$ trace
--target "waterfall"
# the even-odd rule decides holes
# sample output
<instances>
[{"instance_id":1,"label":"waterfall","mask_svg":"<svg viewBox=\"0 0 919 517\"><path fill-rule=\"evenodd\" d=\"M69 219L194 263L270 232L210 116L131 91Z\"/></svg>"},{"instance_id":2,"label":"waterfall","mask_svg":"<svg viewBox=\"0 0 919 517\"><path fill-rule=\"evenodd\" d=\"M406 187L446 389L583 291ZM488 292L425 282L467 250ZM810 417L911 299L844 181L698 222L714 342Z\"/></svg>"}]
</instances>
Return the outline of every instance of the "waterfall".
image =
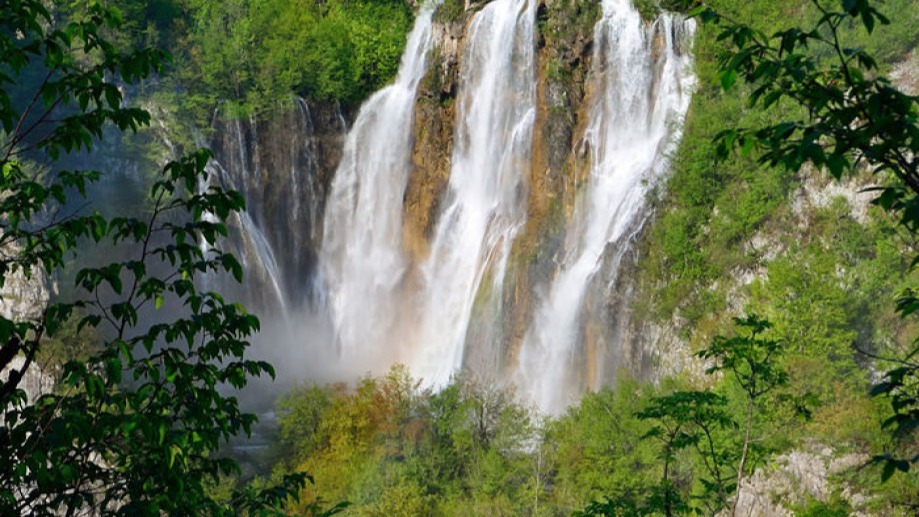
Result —
<instances>
[{"instance_id":1,"label":"waterfall","mask_svg":"<svg viewBox=\"0 0 919 517\"><path fill-rule=\"evenodd\" d=\"M581 193L568 227L562 259L546 295L537 310L520 349L514 379L522 393L543 410L558 412L574 400L584 389L583 337L580 327L584 311L584 297L592 280L614 285L622 256L647 215L646 205L647 191L666 172L668 155L679 138L682 118L687 110L693 83L689 54L677 52L685 31L692 32L693 23L664 13L652 24L646 25L628 0L603 0L603 16L595 28L595 44L590 81L593 98L583 144L589 150L590 168L586 189ZM606 261L609 276L594 278Z\"/></svg>"},{"instance_id":2,"label":"waterfall","mask_svg":"<svg viewBox=\"0 0 919 517\"><path fill-rule=\"evenodd\" d=\"M288 298L282 286L282 275L273 249L261 228L254 222L250 211L234 212L230 222L235 225L238 236L234 240L236 247L234 254L240 259L242 267L246 274L254 277L258 285L265 286L269 289L268 297L277 307L285 318L289 315ZM239 189L232 175L226 171L220 163L212 159L208 164L207 169L209 181L222 185L229 189ZM201 190L207 189L207 185L202 185Z\"/></svg>"},{"instance_id":3,"label":"waterfall","mask_svg":"<svg viewBox=\"0 0 919 517\"><path fill-rule=\"evenodd\" d=\"M261 296L282 320L292 342L310 341L308 356L330 375L358 375L402 362L428 387L444 386L461 369L473 370L483 382L503 381L516 386L521 396L547 412L558 412L584 392L610 380L620 360L615 326L608 321L622 308L613 306L620 265L648 215L647 192L664 177L694 85L687 46L694 24L665 13L652 23L644 22L627 0L603 0L601 20L595 25L580 148L590 170L560 173L582 178L560 245L554 234L544 245L560 250L548 280L519 280L530 273L528 264L511 263L511 251L526 222L537 124L537 2L533 0L492 0L471 16L461 45L455 104L436 108L454 124L448 178L433 207L423 252L417 253L405 235L406 196L414 170L416 111L428 113L430 106L419 104L418 91L436 49L432 16L437 0L420 7L394 82L370 97L362 106L334 162L320 173L309 136L289 149L269 136L291 128L311 135L314 129L307 104L299 101L281 126L251 120L226 123L211 175L245 195L249 210L236 221L238 250L258 289L245 288L247 297ZM520 308L520 328L511 329L500 319ZM314 318L332 330L301 335ZM519 296L535 297L534 303L517 306Z\"/></svg>"},{"instance_id":4,"label":"waterfall","mask_svg":"<svg viewBox=\"0 0 919 517\"><path fill-rule=\"evenodd\" d=\"M428 55L432 45L431 27L434 4L428 2L421 8L410 36L394 83L373 95L362 107L359 115L346 139L343 157L335 175L327 204L320 260L322 279L326 287L331 316L342 360L359 363L358 368L371 368L381 362L396 360L392 334L397 328L399 288L409 265L402 246L402 203L411 168L412 118L418 83L426 72Z\"/></svg>"},{"instance_id":5,"label":"waterfall","mask_svg":"<svg viewBox=\"0 0 919 517\"><path fill-rule=\"evenodd\" d=\"M426 71L426 57L431 46L431 6L426 7L417 17L396 81L366 102L347 139L344 157L337 172L328 204L322 253L324 278L330 298L332 316L342 357L370 367L400 359L429 385L442 385L461 367L465 338L477 292L485 281L500 286L513 239L525 219L525 173L529 166L535 110L535 6L531 0L495 0L476 13L468 32L463 59L450 180L427 260L420 264L411 264L403 248L402 218L403 198L411 169L412 116L418 83ZM419 277L409 285L406 278L411 272Z\"/></svg>"},{"instance_id":6,"label":"waterfall","mask_svg":"<svg viewBox=\"0 0 919 517\"><path fill-rule=\"evenodd\" d=\"M210 179L200 187L204 190L211 183L239 191L246 203L246 210L231 217L229 224L233 236L231 240L232 250L240 260L246 274L244 286L238 286L231 282L219 286L221 290L243 300L250 308L284 317L304 304L310 293L303 287L314 274L317 244L324 205L324 186L317 176L315 129L309 107L303 99L295 98L275 120L258 121L254 118L224 120L215 115L216 138L209 144L215 155L206 168ZM284 144L279 143L278 131L285 131Z\"/></svg>"},{"instance_id":7,"label":"waterfall","mask_svg":"<svg viewBox=\"0 0 919 517\"><path fill-rule=\"evenodd\" d=\"M508 257L515 237L526 218L526 175L529 170L536 113L535 40L535 2L531 0L497 0L487 5L474 18L468 30L463 55L454 149L447 197L433 238L429 259L421 266L423 290L419 298L420 334L408 365L430 385L444 385L460 367L476 296L481 290L496 292L501 289Z\"/></svg>"}]
</instances>

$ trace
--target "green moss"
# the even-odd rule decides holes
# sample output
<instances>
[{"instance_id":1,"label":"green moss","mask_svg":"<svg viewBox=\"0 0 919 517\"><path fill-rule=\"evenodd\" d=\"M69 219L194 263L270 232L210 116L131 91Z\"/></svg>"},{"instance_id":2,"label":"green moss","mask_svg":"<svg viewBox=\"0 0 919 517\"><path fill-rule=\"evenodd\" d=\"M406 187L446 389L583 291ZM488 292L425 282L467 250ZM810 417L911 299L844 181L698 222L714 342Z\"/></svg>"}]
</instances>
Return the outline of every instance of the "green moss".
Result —
<instances>
[{"instance_id":1,"label":"green moss","mask_svg":"<svg viewBox=\"0 0 919 517\"><path fill-rule=\"evenodd\" d=\"M653 20L661 13L661 7L658 0L634 0L634 6L644 20Z\"/></svg>"},{"instance_id":2,"label":"green moss","mask_svg":"<svg viewBox=\"0 0 919 517\"><path fill-rule=\"evenodd\" d=\"M794 513L800 517L846 517L852 514L853 508L844 500L840 499L836 499L829 502L825 502L814 500L809 501Z\"/></svg>"},{"instance_id":3,"label":"green moss","mask_svg":"<svg viewBox=\"0 0 919 517\"><path fill-rule=\"evenodd\" d=\"M436 10L433 18L436 23L450 23L459 21L465 17L465 4L464 0L445 0Z\"/></svg>"},{"instance_id":4,"label":"green moss","mask_svg":"<svg viewBox=\"0 0 919 517\"><path fill-rule=\"evenodd\" d=\"M546 38L547 44L550 48L557 48L556 43L569 43L580 35L589 37L592 33L594 26L599 19L602 12L601 3L597 1L558 0L547 7L545 13L541 18L539 26L542 36Z\"/></svg>"}]
</instances>

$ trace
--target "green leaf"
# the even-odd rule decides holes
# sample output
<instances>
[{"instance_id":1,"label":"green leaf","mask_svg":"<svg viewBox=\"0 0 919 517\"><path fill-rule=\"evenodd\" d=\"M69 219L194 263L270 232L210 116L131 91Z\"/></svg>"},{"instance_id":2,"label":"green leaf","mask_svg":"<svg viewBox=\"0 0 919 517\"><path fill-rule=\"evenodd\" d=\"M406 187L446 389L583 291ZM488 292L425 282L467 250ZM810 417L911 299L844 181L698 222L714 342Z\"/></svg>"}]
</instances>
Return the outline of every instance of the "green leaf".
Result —
<instances>
[{"instance_id":1,"label":"green leaf","mask_svg":"<svg viewBox=\"0 0 919 517\"><path fill-rule=\"evenodd\" d=\"M729 69L721 72L720 77L720 81L721 85L724 90L729 90L735 83L737 76L737 72L733 69Z\"/></svg>"},{"instance_id":2,"label":"green leaf","mask_svg":"<svg viewBox=\"0 0 919 517\"><path fill-rule=\"evenodd\" d=\"M873 15L870 10L862 11L861 16L863 23L866 29L869 34L873 32L875 24L875 20Z\"/></svg>"}]
</instances>

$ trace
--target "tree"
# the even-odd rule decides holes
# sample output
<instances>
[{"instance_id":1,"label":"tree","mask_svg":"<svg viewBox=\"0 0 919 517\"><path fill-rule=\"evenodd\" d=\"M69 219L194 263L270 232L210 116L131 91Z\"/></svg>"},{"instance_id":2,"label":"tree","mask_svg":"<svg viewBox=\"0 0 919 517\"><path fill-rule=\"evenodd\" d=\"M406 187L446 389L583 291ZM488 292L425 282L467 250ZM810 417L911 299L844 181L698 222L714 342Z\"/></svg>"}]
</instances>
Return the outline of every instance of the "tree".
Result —
<instances>
[{"instance_id":1,"label":"tree","mask_svg":"<svg viewBox=\"0 0 919 517\"><path fill-rule=\"evenodd\" d=\"M767 406L794 414L806 411L802 402L807 396L791 397L779 391L787 384L787 375L780 360L784 350L783 344L768 337L769 322L754 315L734 319L737 332L733 337L715 336L709 346L698 352L697 356L710 362L707 374L723 374L723 381L717 390L684 390L677 390L665 395L651 397L648 406L634 413L638 419L648 422L651 427L640 439L653 439L660 443L661 477L659 483L641 497L626 495L595 502L577 514L582 516L653 515L681 515L704 510L713 516L726 508L735 513L737 498L733 496L745 478L753 471L754 445L763 441L761 419L774 417ZM744 414L743 419L739 424L732 415L731 404L739 391ZM689 471L690 476L681 476L680 467ZM697 480L697 489L691 485Z\"/></svg>"},{"instance_id":2,"label":"tree","mask_svg":"<svg viewBox=\"0 0 919 517\"><path fill-rule=\"evenodd\" d=\"M653 398L650 406L636 415L641 419L655 421L654 425L644 438L655 438L662 443L663 474L660 484L648 502L648 512L660 511L668 517L685 513L689 508L673 480L672 467L678 451L691 447L699 453L710 476L708 480L702 479L707 491L716 493L719 507L728 507L728 498L731 488L725 465L732 456L722 450L716 439L716 431L736 425L726 411L727 400L722 396L710 391L678 391L669 395Z\"/></svg>"},{"instance_id":3,"label":"tree","mask_svg":"<svg viewBox=\"0 0 919 517\"><path fill-rule=\"evenodd\" d=\"M209 494L208 484L240 470L233 460L213 454L230 436L249 432L256 416L242 412L235 397L226 394L224 387L242 388L251 375L274 374L270 365L246 359L247 337L258 329L258 319L216 293L200 291L195 279L208 271L230 272L239 280L242 270L234 257L218 250L218 238L226 235L225 218L244 207L240 194L215 187L200 189L209 153L201 150L167 165L150 189L148 215L106 218L99 214L70 210L67 200L85 198L87 186L99 178L99 172L54 170L42 175L31 173L29 163L56 161L64 153L90 149L108 124L133 132L150 121L148 112L124 105L119 84L132 83L162 69L166 54L154 49L121 52L101 34L119 29L120 12L89 1L85 12L61 22L43 0L0 1L0 233L0 287L14 272L32 279L64 269L84 245L128 248L129 258L74 272L74 298L52 302L37 318L19 321L0 316L0 367L9 370L0 387L0 515L93 513L127 515L262 513L278 505L304 485L304 475L289 475L275 488L235 491L230 501L218 501ZM29 401L20 384L49 337L59 334L75 318L78 335L96 328L103 341L83 360L68 361L55 373L60 383L54 391ZM178 315L151 325L141 320L141 311L169 311Z\"/></svg>"},{"instance_id":4,"label":"tree","mask_svg":"<svg viewBox=\"0 0 919 517\"><path fill-rule=\"evenodd\" d=\"M727 158L735 149L755 154L761 162L797 171L807 164L827 172L837 179L867 170L879 177L875 204L897 216L900 224L913 234L919 233L919 98L900 91L878 72L878 62L862 48L849 48L842 37L846 27L860 24L869 35L879 25L887 25L890 21L867 0L809 1L820 17L812 28L791 28L768 35L735 21L704 4L694 6L689 13L720 28L719 38L727 47L719 68L722 87L731 88L739 78L750 86L749 103L765 110L778 105L791 106L790 115L780 122L760 127L726 129L716 136L721 158ZM900 358L888 358L895 366L885 373L885 380L873 388L872 393L889 397L894 414L884 423L909 446L915 447L919 416L919 340ZM884 463L884 479L890 477L895 470L908 471L919 459L915 450L902 458L892 454L875 458ZM919 310L919 299L915 290L905 290L896 302L898 311L904 318ZM683 6L700 3L682 1ZM919 263L919 256L911 264Z\"/></svg>"},{"instance_id":5,"label":"tree","mask_svg":"<svg viewBox=\"0 0 919 517\"><path fill-rule=\"evenodd\" d=\"M781 343L761 336L771 327L769 322L761 319L755 315L750 315L744 318L736 318L735 322L737 326L748 331L750 335L741 335L729 338L722 336L716 336L709 347L696 354L703 359L714 360L714 364L707 369L707 373L724 372L730 373L737 384L746 395L742 445L737 467L735 487L739 487L742 479L746 475L752 437L754 417L762 398L787 383L787 374L777 361L782 352ZM717 467L717 462L713 460L715 467L714 472L722 501L727 504L723 482L720 478L720 471Z\"/></svg>"}]
</instances>

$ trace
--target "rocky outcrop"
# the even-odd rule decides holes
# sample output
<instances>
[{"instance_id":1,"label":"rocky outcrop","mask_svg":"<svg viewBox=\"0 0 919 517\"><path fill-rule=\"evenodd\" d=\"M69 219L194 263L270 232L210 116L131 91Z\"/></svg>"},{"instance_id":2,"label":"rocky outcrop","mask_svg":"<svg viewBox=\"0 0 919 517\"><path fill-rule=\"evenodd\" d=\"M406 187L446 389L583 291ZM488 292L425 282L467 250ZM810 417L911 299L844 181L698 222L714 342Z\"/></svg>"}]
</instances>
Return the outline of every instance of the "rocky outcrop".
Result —
<instances>
[{"instance_id":1,"label":"rocky outcrop","mask_svg":"<svg viewBox=\"0 0 919 517\"><path fill-rule=\"evenodd\" d=\"M41 316L43 311L47 305L50 297L50 292L47 286L47 279L41 271L33 271L31 275L26 276L20 269L5 277L4 286L0 290L0 315L13 321L37 321Z\"/></svg>"},{"instance_id":2,"label":"rocky outcrop","mask_svg":"<svg viewBox=\"0 0 919 517\"><path fill-rule=\"evenodd\" d=\"M869 458L862 454L838 454L831 448L812 443L807 449L791 451L776 458L767 465L756 470L753 475L741 482L733 515L769 517L792 517L794 506L803 506L812 500L825 503L837 495L857 511L853 515L869 515L859 510L867 502L865 496L856 492L844 482L834 482L833 478L841 473L853 470L866 463ZM725 517L732 514L726 511L719 514Z\"/></svg>"},{"instance_id":3,"label":"rocky outcrop","mask_svg":"<svg viewBox=\"0 0 919 517\"><path fill-rule=\"evenodd\" d=\"M577 140L582 133L588 117L585 106L587 72L590 68L594 26L599 16L599 3L571 2L567 0L547 0L540 3L537 13L538 27L537 116L533 160L528 180L527 220L523 231L514 244L510 280L514 286L505 289L505 306L513 308L506 318L507 349L510 356L514 355L533 316L536 301L533 290L549 283L564 243L565 223L573 210L577 188L588 169L585 150L577 148Z\"/></svg>"},{"instance_id":4,"label":"rocky outcrop","mask_svg":"<svg viewBox=\"0 0 919 517\"><path fill-rule=\"evenodd\" d=\"M896 86L906 93L912 95L919 95L919 51L914 50L901 62L895 66L890 76L891 79Z\"/></svg>"},{"instance_id":5,"label":"rocky outcrop","mask_svg":"<svg viewBox=\"0 0 919 517\"><path fill-rule=\"evenodd\" d=\"M414 113L414 129L415 141L412 153L412 164L414 168L406 190L404 204L404 235L406 246L417 262L427 256L429 241L449 179L456 112L454 104L458 88L460 55L468 15L465 14L457 19L433 24L432 32L434 47L427 73L421 83Z\"/></svg>"},{"instance_id":6,"label":"rocky outcrop","mask_svg":"<svg viewBox=\"0 0 919 517\"><path fill-rule=\"evenodd\" d=\"M56 384L54 377L41 369L34 361L27 369L23 375L18 385L18 389L21 389L25 393L27 402L33 402L39 397L52 391ZM11 361L9 365L0 372L0 383L6 382L11 372L16 371L21 371L26 365L26 358L23 356L18 356ZM2 423L2 415L0 415L0 423Z\"/></svg>"},{"instance_id":7,"label":"rocky outcrop","mask_svg":"<svg viewBox=\"0 0 919 517\"><path fill-rule=\"evenodd\" d=\"M599 14L599 4L574 2L566 0L547 0L540 3L537 15L541 28L537 44L539 51L537 132L533 166L529 178L527 227L515 246L517 257L526 257L562 230L565 214L571 210L578 171L585 171L578 164L583 155L574 153L576 135L582 132L586 116L582 108L585 95L585 80L592 48L593 26ZM479 4L469 4L456 18L444 20L442 16L436 16L433 30L434 48L428 73L422 83L415 112L415 144L412 159L415 168L405 195L405 224L407 246L414 254L423 256L449 176L450 158L452 153L455 116L454 101L458 87L460 54L468 21Z\"/></svg>"},{"instance_id":8,"label":"rocky outcrop","mask_svg":"<svg viewBox=\"0 0 919 517\"><path fill-rule=\"evenodd\" d=\"M35 269L30 275L26 275L20 270L8 274L0 291L0 316L15 322L39 321L51 297L47 279L41 270ZM27 400L31 401L54 388L54 381L52 377L41 370L36 363L31 363L27 368L17 388L25 391ZM13 371L20 371L27 366L25 356L17 356L0 373L0 383L5 382ZM16 252L9 245L3 253L6 257Z\"/></svg>"},{"instance_id":9,"label":"rocky outcrop","mask_svg":"<svg viewBox=\"0 0 919 517\"><path fill-rule=\"evenodd\" d=\"M515 239L498 307L506 313L491 316L503 327L499 332L505 357L512 363L533 319L536 306L557 273L565 245L567 226L590 168L590 151L582 139L591 116L588 74L591 69L596 24L601 14L601 4L556 0L542 0L537 8L537 106L532 163L527 175L527 213L525 226ZM425 258L449 179L456 116L454 102L458 86L460 54L472 11L480 6L467 3L461 11L449 1L435 17L434 48L428 73L422 83L414 115L413 171L404 198L404 244L416 263ZM645 339L633 340L635 333L626 323L630 320L628 303L635 288L628 273L615 278L613 263L633 264L636 256L610 251L616 258L606 261L607 271L601 271L597 277L615 279L616 287L610 290L606 282L598 281L588 296L585 323L579 331L585 344L577 361L585 365L584 387L595 388L612 381L620 368L642 378L650 377L661 362L661 353ZM663 52L661 34L657 34L655 53ZM682 358L664 361L679 366L687 361ZM471 341L487 339L472 333ZM477 361L467 358L467 366ZM450 8L451 16L441 14ZM485 292L479 298L489 298ZM668 348L678 349L677 343Z\"/></svg>"}]
</instances>

